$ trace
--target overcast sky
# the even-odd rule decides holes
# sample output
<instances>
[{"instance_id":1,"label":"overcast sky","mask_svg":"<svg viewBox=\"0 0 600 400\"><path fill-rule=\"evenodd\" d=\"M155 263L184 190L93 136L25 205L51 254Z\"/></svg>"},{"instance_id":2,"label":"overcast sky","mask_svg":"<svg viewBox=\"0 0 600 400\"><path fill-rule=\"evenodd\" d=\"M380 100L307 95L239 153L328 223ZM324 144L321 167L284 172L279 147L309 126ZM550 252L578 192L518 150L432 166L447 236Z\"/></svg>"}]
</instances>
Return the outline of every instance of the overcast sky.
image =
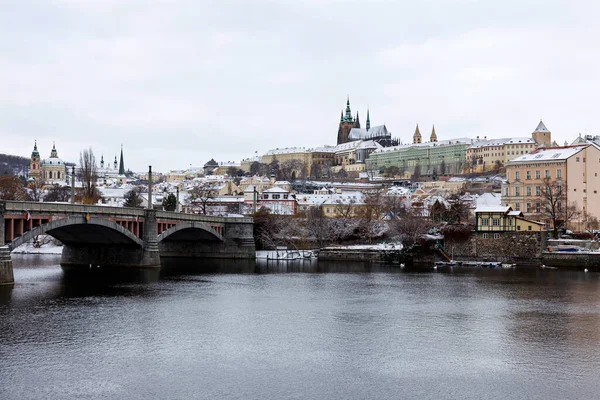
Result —
<instances>
[{"instance_id":1,"label":"overcast sky","mask_svg":"<svg viewBox=\"0 0 600 400\"><path fill-rule=\"evenodd\" d=\"M385 123L394 136L410 142L417 122L427 138L433 123L439 138L529 136L541 117L557 142L572 141L579 133L600 134L599 98L600 88L600 6L598 1L506 0L355 1L329 0L214 0L2 0L0 11L0 152L29 156L36 138L43 158L48 156L54 140L61 158L76 162L80 149L91 146L97 157L114 158L123 143L126 167L141 172L151 163L158 172L201 165L211 158L220 161L239 160L277 147L335 145L340 112L349 94L353 113L358 110L363 123L369 106L373 125Z\"/></svg>"}]
</instances>

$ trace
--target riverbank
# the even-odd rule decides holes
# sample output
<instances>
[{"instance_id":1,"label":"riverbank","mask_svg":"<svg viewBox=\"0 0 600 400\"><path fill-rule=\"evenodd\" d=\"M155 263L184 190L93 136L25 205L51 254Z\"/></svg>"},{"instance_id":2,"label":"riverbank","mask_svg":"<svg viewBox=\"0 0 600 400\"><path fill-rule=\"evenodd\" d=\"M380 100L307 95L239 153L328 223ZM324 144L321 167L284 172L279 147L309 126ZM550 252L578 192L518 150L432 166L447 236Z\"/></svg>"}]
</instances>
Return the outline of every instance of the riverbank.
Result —
<instances>
[{"instance_id":1,"label":"riverbank","mask_svg":"<svg viewBox=\"0 0 600 400\"><path fill-rule=\"evenodd\" d=\"M58 246L51 244L44 245L40 247L34 247L32 243L27 243L10 252L13 254L44 254L57 255L61 255L62 253L63 246Z\"/></svg>"}]
</instances>

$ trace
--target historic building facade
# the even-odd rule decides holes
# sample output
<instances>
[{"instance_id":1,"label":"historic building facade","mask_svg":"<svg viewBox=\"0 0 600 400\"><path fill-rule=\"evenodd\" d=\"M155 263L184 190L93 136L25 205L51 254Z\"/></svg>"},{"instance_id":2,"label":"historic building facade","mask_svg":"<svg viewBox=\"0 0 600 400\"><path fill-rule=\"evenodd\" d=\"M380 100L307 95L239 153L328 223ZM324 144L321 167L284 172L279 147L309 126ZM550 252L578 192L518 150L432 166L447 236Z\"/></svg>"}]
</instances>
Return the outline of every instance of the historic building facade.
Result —
<instances>
[{"instance_id":1,"label":"historic building facade","mask_svg":"<svg viewBox=\"0 0 600 400\"><path fill-rule=\"evenodd\" d=\"M338 128L337 145L360 140L372 140L385 147L397 144L397 141L393 140L390 133L385 125L375 126L371 127L370 114L370 110L367 109L366 125L365 128L361 128L358 111L356 114L356 118L353 118L350 106L349 97L347 100L345 112L342 111Z\"/></svg>"},{"instance_id":2,"label":"historic building facade","mask_svg":"<svg viewBox=\"0 0 600 400\"><path fill-rule=\"evenodd\" d=\"M67 178L66 167L63 161L58 156L56 148L54 143L50 155L50 157L45 159L40 159L40 155L37 146L37 142L35 142L30 161L29 178L40 180L46 185L63 184L67 183Z\"/></svg>"}]
</instances>

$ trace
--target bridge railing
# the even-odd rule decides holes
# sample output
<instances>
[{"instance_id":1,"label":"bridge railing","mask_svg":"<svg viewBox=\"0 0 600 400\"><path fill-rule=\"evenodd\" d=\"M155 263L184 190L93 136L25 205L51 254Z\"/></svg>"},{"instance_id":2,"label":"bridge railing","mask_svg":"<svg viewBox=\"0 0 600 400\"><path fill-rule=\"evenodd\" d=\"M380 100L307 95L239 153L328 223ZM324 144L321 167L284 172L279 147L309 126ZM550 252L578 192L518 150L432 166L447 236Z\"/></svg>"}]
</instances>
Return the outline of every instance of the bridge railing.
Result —
<instances>
[{"instance_id":1,"label":"bridge railing","mask_svg":"<svg viewBox=\"0 0 600 400\"><path fill-rule=\"evenodd\" d=\"M17 212L44 213L81 214L114 216L121 216L144 217L144 209L140 208L114 207L110 206L90 205L63 203L22 202L13 201L4 201L5 208L6 212ZM248 217L218 217L195 214L189 214L164 211L157 211L157 219L163 219L181 221L217 223L231 222L236 223L252 223L252 218Z\"/></svg>"}]
</instances>

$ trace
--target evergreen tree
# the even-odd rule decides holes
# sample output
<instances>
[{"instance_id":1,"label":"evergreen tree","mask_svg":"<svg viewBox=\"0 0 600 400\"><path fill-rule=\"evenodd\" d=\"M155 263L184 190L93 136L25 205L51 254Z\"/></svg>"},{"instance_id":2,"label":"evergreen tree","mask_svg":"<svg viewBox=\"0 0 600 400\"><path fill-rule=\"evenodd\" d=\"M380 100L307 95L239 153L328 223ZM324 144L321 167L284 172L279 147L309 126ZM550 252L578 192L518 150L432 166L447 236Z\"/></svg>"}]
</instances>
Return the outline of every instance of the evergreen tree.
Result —
<instances>
[{"instance_id":1,"label":"evergreen tree","mask_svg":"<svg viewBox=\"0 0 600 400\"><path fill-rule=\"evenodd\" d=\"M124 198L125 202L124 203L124 207L139 208L141 207L142 199L137 189L133 189L124 194Z\"/></svg>"},{"instance_id":2,"label":"evergreen tree","mask_svg":"<svg viewBox=\"0 0 600 400\"><path fill-rule=\"evenodd\" d=\"M177 201L176 196L172 193L171 192L168 196L164 197L163 202L163 209L166 211L175 211L177 208Z\"/></svg>"}]
</instances>

